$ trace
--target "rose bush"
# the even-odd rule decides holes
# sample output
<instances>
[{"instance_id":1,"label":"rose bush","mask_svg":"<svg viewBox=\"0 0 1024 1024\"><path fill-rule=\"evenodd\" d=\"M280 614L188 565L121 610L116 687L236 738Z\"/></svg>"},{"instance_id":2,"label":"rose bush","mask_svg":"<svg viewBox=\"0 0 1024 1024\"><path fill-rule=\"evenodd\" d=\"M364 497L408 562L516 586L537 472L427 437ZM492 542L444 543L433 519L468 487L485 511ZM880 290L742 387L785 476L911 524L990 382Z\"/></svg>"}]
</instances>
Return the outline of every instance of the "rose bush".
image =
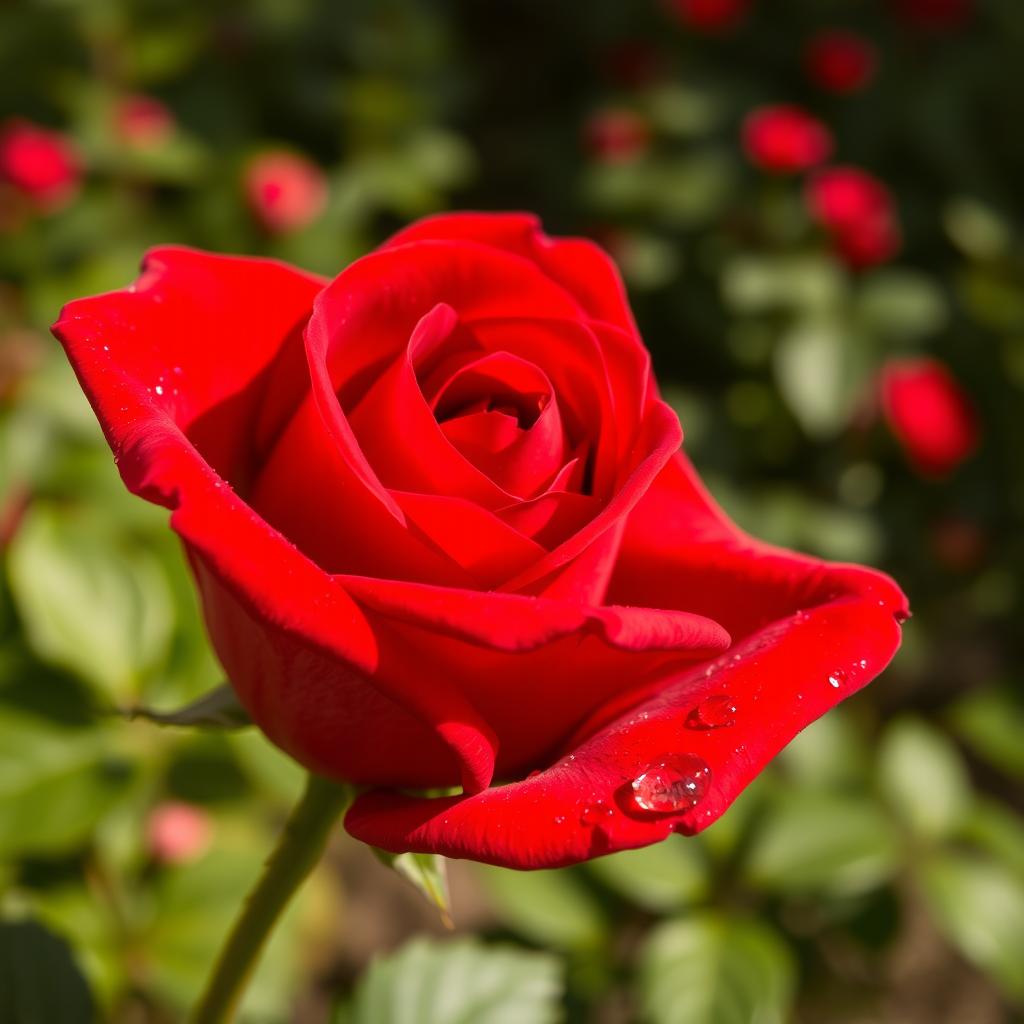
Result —
<instances>
[{"instance_id":1,"label":"rose bush","mask_svg":"<svg viewBox=\"0 0 1024 1024\"><path fill-rule=\"evenodd\" d=\"M388 851L430 851L519 867L557 866L707 826L796 732L881 672L898 645L906 600L890 578L865 568L828 563L756 542L732 525L706 493L683 454L678 418L659 397L616 270L600 249L585 240L548 238L528 215L463 214L430 218L406 230L329 282L279 263L163 247L150 253L138 282L122 291L70 303L55 326L132 491L169 508L194 572L213 644L244 706L273 741L313 771L366 787L345 818L350 833ZM424 791L457 786L461 792L437 796Z\"/></svg>"}]
</instances>

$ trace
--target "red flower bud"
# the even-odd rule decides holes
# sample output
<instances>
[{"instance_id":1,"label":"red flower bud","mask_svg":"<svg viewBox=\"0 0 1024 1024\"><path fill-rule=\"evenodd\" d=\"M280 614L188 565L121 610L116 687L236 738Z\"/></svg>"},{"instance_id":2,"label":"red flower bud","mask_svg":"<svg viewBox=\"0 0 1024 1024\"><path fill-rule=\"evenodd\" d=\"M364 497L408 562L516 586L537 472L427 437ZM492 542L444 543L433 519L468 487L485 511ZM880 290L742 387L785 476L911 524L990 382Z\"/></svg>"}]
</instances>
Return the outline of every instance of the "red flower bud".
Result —
<instances>
[{"instance_id":1,"label":"red flower bud","mask_svg":"<svg viewBox=\"0 0 1024 1024\"><path fill-rule=\"evenodd\" d=\"M39 210L52 211L64 206L73 199L80 185L81 172L79 160L70 139L61 133L43 128L22 119L15 119L8 122L0 132L0 179L4 179L29 199Z\"/></svg>"},{"instance_id":2,"label":"red flower bud","mask_svg":"<svg viewBox=\"0 0 1024 1024\"><path fill-rule=\"evenodd\" d=\"M300 229L312 222L324 209L327 199L327 183L323 172L319 166L304 156L283 150L265 152L252 160L245 171L244 187L247 200L254 215L270 233L284 233Z\"/></svg>"},{"instance_id":3,"label":"red flower bud","mask_svg":"<svg viewBox=\"0 0 1024 1024\"><path fill-rule=\"evenodd\" d=\"M763 170L776 173L794 173L816 166L828 158L833 146L831 134L825 125L798 107L787 105L777 105L757 108L746 116L742 128L742 142L744 150L751 163Z\"/></svg>"},{"instance_id":4,"label":"red flower bud","mask_svg":"<svg viewBox=\"0 0 1024 1024\"><path fill-rule=\"evenodd\" d=\"M890 428L903 448L908 461L923 477L945 477L959 467L977 449L980 433L977 415L969 398L948 368L936 359L924 356L888 360L882 370L880 380L882 409Z\"/></svg>"},{"instance_id":5,"label":"red flower bud","mask_svg":"<svg viewBox=\"0 0 1024 1024\"><path fill-rule=\"evenodd\" d=\"M826 91L841 94L849 94L863 89L874 76L876 65L876 52L871 43L855 32L837 29L822 31L810 39L805 50L805 65L809 77L817 86Z\"/></svg>"}]
</instances>

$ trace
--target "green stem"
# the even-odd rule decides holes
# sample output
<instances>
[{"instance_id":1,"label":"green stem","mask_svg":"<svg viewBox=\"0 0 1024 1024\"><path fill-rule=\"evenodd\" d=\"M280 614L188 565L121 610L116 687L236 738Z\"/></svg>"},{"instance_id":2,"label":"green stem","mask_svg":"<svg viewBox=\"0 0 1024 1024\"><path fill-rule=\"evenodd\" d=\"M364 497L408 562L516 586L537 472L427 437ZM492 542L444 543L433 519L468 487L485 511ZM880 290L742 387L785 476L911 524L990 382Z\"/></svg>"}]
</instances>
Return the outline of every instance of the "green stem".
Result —
<instances>
[{"instance_id":1,"label":"green stem","mask_svg":"<svg viewBox=\"0 0 1024 1024\"><path fill-rule=\"evenodd\" d=\"M256 886L249 895L222 950L202 996L191 1018L193 1024L222 1024L232 1019L263 948L276 922L292 897L319 861L332 827L350 799L350 792L347 787L310 774L302 798L293 810Z\"/></svg>"}]
</instances>

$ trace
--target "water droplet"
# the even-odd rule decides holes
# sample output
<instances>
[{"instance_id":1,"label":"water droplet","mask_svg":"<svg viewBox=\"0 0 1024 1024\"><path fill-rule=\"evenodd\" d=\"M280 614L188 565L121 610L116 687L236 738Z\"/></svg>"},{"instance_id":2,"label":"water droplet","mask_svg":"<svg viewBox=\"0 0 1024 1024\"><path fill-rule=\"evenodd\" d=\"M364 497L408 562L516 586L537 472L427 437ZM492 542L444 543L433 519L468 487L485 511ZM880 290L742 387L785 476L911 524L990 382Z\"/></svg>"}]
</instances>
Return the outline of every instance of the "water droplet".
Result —
<instances>
[{"instance_id":1,"label":"water droplet","mask_svg":"<svg viewBox=\"0 0 1024 1024\"><path fill-rule=\"evenodd\" d=\"M894 613L894 617L897 623L901 624L910 619L913 615L908 611L898 610Z\"/></svg>"},{"instance_id":2,"label":"water droplet","mask_svg":"<svg viewBox=\"0 0 1024 1024\"><path fill-rule=\"evenodd\" d=\"M104 352L109 352L109 346L105 344L101 347Z\"/></svg>"},{"instance_id":3,"label":"water droplet","mask_svg":"<svg viewBox=\"0 0 1024 1024\"><path fill-rule=\"evenodd\" d=\"M556 815L553 820L556 825L561 825L565 823L566 819L566 815Z\"/></svg>"},{"instance_id":4,"label":"water droplet","mask_svg":"<svg viewBox=\"0 0 1024 1024\"><path fill-rule=\"evenodd\" d=\"M708 697L692 709L685 721L686 728L704 730L723 728L734 725L737 711L733 698L725 694L720 694Z\"/></svg>"},{"instance_id":5,"label":"water droplet","mask_svg":"<svg viewBox=\"0 0 1024 1024\"><path fill-rule=\"evenodd\" d=\"M868 667L868 661L865 659L861 659L858 663L859 668L863 670Z\"/></svg>"},{"instance_id":6,"label":"water droplet","mask_svg":"<svg viewBox=\"0 0 1024 1024\"><path fill-rule=\"evenodd\" d=\"M164 389L162 385L156 385L154 389L153 389L158 396L162 396L164 392Z\"/></svg>"},{"instance_id":7,"label":"water droplet","mask_svg":"<svg viewBox=\"0 0 1024 1024\"><path fill-rule=\"evenodd\" d=\"M596 800L586 804L582 809L580 816L581 823L585 825L592 826L601 824L614 814L613 809L601 800Z\"/></svg>"},{"instance_id":8,"label":"water droplet","mask_svg":"<svg viewBox=\"0 0 1024 1024\"><path fill-rule=\"evenodd\" d=\"M834 688L839 688L846 680L846 673L841 669L837 669L828 675L828 684Z\"/></svg>"},{"instance_id":9,"label":"water droplet","mask_svg":"<svg viewBox=\"0 0 1024 1024\"><path fill-rule=\"evenodd\" d=\"M675 812L695 807L704 796L711 778L710 768L702 759L692 754L683 754L667 758L662 762L651 766L631 782L635 801L642 810L664 813Z\"/></svg>"}]
</instances>

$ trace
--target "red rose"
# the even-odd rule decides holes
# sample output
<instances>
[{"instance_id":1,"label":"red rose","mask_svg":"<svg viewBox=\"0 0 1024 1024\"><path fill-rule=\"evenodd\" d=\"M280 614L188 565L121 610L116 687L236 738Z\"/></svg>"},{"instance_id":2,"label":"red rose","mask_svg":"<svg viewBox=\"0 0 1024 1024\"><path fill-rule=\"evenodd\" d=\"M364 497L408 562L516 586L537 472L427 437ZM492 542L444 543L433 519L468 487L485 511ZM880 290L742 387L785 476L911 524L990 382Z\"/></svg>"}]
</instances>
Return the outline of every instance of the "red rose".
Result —
<instances>
[{"instance_id":1,"label":"red rose","mask_svg":"<svg viewBox=\"0 0 1024 1024\"><path fill-rule=\"evenodd\" d=\"M898 645L905 600L893 581L871 570L828 563L758 543L732 525L709 498L681 453L678 419L659 397L616 270L601 250L582 239L551 239L526 215L463 214L427 219L406 230L328 282L278 263L166 248L150 253L142 277L128 290L70 303L55 328L104 427L128 488L167 507L194 570L214 646L245 707L270 738L313 771L376 788L358 798L345 819L350 833L387 850L427 850L524 868L564 864L708 826L795 733L880 672ZM408 791L462 784L461 796L426 797Z\"/></svg>"},{"instance_id":2,"label":"red rose","mask_svg":"<svg viewBox=\"0 0 1024 1024\"><path fill-rule=\"evenodd\" d=\"M43 128L24 120L14 119L6 124L0 133L0 179L5 179L42 211L54 211L64 206L73 199L80 185L81 171L79 160L73 145L65 135Z\"/></svg>"},{"instance_id":3,"label":"red rose","mask_svg":"<svg viewBox=\"0 0 1024 1024\"><path fill-rule=\"evenodd\" d=\"M114 129L119 140L126 145L138 149L149 149L158 147L168 141L174 133L176 126L174 116L165 104L153 97L141 94L124 96L115 106L114 115Z\"/></svg>"},{"instance_id":4,"label":"red rose","mask_svg":"<svg viewBox=\"0 0 1024 1024\"><path fill-rule=\"evenodd\" d=\"M250 209L266 230L273 233L284 233L301 229L317 218L326 205L328 189L325 175L319 166L300 154L279 150L260 154L249 163L244 173L244 190Z\"/></svg>"},{"instance_id":5,"label":"red rose","mask_svg":"<svg viewBox=\"0 0 1024 1024\"><path fill-rule=\"evenodd\" d=\"M863 37L852 31L836 29L820 32L810 39L805 50L805 63L810 79L823 90L840 94L849 94L863 89L875 74L876 54L874 47Z\"/></svg>"},{"instance_id":6,"label":"red rose","mask_svg":"<svg viewBox=\"0 0 1024 1024\"><path fill-rule=\"evenodd\" d=\"M899 223L889 191L877 178L856 167L839 166L828 168L816 174L807 185L806 200L811 214L829 233L838 252L852 268L861 269L885 262L898 252L901 240Z\"/></svg>"},{"instance_id":7,"label":"red rose","mask_svg":"<svg viewBox=\"0 0 1024 1024\"><path fill-rule=\"evenodd\" d=\"M670 7L683 23L692 28L709 33L725 32L734 29L746 18L750 5L750 0L668 0Z\"/></svg>"},{"instance_id":8,"label":"red rose","mask_svg":"<svg viewBox=\"0 0 1024 1024\"><path fill-rule=\"evenodd\" d=\"M583 136L587 150L598 160L609 163L620 163L632 161L643 155L648 149L651 133L647 121L638 114L628 109L608 108L594 113L585 124Z\"/></svg>"},{"instance_id":9,"label":"red rose","mask_svg":"<svg viewBox=\"0 0 1024 1024\"><path fill-rule=\"evenodd\" d=\"M967 23L974 13L974 0L890 0L898 16L911 26L922 29L940 31L956 29Z\"/></svg>"},{"instance_id":10,"label":"red rose","mask_svg":"<svg viewBox=\"0 0 1024 1024\"><path fill-rule=\"evenodd\" d=\"M833 146L830 132L822 123L798 107L787 105L759 107L746 116L742 128L742 141L744 150L751 163L763 170L776 173L794 173L816 166L828 158Z\"/></svg>"},{"instance_id":11,"label":"red rose","mask_svg":"<svg viewBox=\"0 0 1024 1024\"><path fill-rule=\"evenodd\" d=\"M918 472L928 477L946 477L976 451L979 439L978 419L972 403L948 368L939 361L929 357L909 357L889 360L882 369L880 387L883 412L894 434L902 446L908 459Z\"/></svg>"}]
</instances>

